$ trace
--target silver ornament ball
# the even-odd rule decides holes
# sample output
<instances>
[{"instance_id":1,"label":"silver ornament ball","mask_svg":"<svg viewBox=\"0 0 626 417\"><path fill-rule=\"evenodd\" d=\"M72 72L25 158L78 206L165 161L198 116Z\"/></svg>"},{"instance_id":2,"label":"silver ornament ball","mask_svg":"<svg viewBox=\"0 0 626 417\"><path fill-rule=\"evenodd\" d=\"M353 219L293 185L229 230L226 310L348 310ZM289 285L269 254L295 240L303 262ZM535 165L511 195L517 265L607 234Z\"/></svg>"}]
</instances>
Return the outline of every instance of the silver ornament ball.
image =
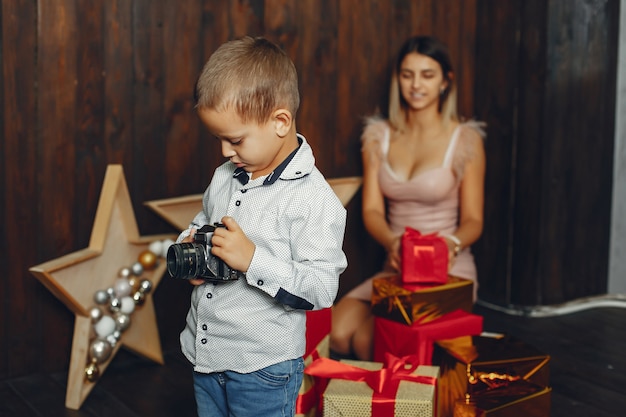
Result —
<instances>
[{"instance_id":1,"label":"silver ornament ball","mask_svg":"<svg viewBox=\"0 0 626 417\"><path fill-rule=\"evenodd\" d=\"M131 323L131 320L129 315L122 313L117 313L114 318L115 322L115 328L121 332L123 332L129 328Z\"/></svg>"},{"instance_id":2,"label":"silver ornament ball","mask_svg":"<svg viewBox=\"0 0 626 417\"><path fill-rule=\"evenodd\" d=\"M144 293L140 291L136 291L133 295L132 297L136 305L139 306L143 305L145 301L145 295Z\"/></svg>"},{"instance_id":3,"label":"silver ornament ball","mask_svg":"<svg viewBox=\"0 0 626 417\"><path fill-rule=\"evenodd\" d=\"M110 311L114 313L119 312L121 308L121 299L116 297L114 297L110 300L109 307Z\"/></svg>"},{"instance_id":4,"label":"silver ornament ball","mask_svg":"<svg viewBox=\"0 0 626 417\"><path fill-rule=\"evenodd\" d=\"M115 331L113 334L109 335L106 337L106 341L110 344L112 348L115 348L119 340L119 338L115 337Z\"/></svg>"},{"instance_id":5,"label":"silver ornament ball","mask_svg":"<svg viewBox=\"0 0 626 417\"><path fill-rule=\"evenodd\" d=\"M103 314L102 310L98 307L93 307L89 312L90 317L93 323L95 323L99 321L102 318Z\"/></svg>"},{"instance_id":6,"label":"silver ornament ball","mask_svg":"<svg viewBox=\"0 0 626 417\"><path fill-rule=\"evenodd\" d=\"M89 355L90 359L96 363L102 363L107 360L110 356L112 352L112 348L108 341L104 339L96 338L91 344L89 350Z\"/></svg>"},{"instance_id":7,"label":"silver ornament ball","mask_svg":"<svg viewBox=\"0 0 626 417\"><path fill-rule=\"evenodd\" d=\"M101 305L106 303L109 299L109 294L104 290L99 290L94 293L94 297L93 298L95 303Z\"/></svg>"},{"instance_id":8,"label":"silver ornament ball","mask_svg":"<svg viewBox=\"0 0 626 417\"><path fill-rule=\"evenodd\" d=\"M144 270L143 265L139 262L134 262L131 268L132 273L137 276L141 275L142 274Z\"/></svg>"},{"instance_id":9,"label":"silver ornament ball","mask_svg":"<svg viewBox=\"0 0 626 417\"><path fill-rule=\"evenodd\" d=\"M139 291L144 294L147 294L151 292L153 286L151 281L147 279L145 279L141 281L139 287Z\"/></svg>"},{"instance_id":10,"label":"silver ornament ball","mask_svg":"<svg viewBox=\"0 0 626 417\"><path fill-rule=\"evenodd\" d=\"M131 271L130 268L126 267L124 267L120 269L118 273L118 276L122 278L127 278L131 275Z\"/></svg>"}]
</instances>

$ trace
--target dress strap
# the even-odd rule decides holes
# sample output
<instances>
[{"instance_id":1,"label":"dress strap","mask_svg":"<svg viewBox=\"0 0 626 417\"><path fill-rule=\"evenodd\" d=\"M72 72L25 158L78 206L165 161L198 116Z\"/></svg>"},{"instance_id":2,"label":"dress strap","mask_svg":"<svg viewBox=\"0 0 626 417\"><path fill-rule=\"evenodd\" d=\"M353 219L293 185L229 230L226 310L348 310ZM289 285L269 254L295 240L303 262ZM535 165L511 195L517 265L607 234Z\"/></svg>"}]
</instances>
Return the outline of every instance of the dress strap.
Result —
<instances>
[{"instance_id":1,"label":"dress strap","mask_svg":"<svg viewBox=\"0 0 626 417\"><path fill-rule=\"evenodd\" d=\"M461 125L459 124L454 131L444 158L443 167L447 168L452 166L453 158L456 147L461 130Z\"/></svg>"}]
</instances>

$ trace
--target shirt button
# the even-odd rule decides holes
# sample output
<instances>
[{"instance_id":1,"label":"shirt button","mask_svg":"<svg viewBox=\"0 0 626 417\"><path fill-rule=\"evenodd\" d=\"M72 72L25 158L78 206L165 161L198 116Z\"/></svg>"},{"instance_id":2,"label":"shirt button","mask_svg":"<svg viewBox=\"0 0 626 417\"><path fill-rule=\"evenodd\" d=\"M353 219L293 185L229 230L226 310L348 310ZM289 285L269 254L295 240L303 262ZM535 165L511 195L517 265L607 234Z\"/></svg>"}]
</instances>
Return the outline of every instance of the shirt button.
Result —
<instances>
[{"instance_id":1,"label":"shirt button","mask_svg":"<svg viewBox=\"0 0 626 417\"><path fill-rule=\"evenodd\" d=\"M262 286L264 283L264 281L262 280L258 280L257 283L257 285Z\"/></svg>"},{"instance_id":2,"label":"shirt button","mask_svg":"<svg viewBox=\"0 0 626 417\"><path fill-rule=\"evenodd\" d=\"M239 200L238 199L235 203L236 206L240 206L241 205L241 201Z\"/></svg>"},{"instance_id":3,"label":"shirt button","mask_svg":"<svg viewBox=\"0 0 626 417\"><path fill-rule=\"evenodd\" d=\"M207 293L206 297L207 299L211 299L212 297L212 293Z\"/></svg>"},{"instance_id":4,"label":"shirt button","mask_svg":"<svg viewBox=\"0 0 626 417\"><path fill-rule=\"evenodd\" d=\"M209 327L205 324L202 325L202 330L205 330L205 332L208 328Z\"/></svg>"},{"instance_id":5,"label":"shirt button","mask_svg":"<svg viewBox=\"0 0 626 417\"><path fill-rule=\"evenodd\" d=\"M207 340L208 339L205 338L201 339L201 343L204 344L208 343L207 342Z\"/></svg>"}]
</instances>

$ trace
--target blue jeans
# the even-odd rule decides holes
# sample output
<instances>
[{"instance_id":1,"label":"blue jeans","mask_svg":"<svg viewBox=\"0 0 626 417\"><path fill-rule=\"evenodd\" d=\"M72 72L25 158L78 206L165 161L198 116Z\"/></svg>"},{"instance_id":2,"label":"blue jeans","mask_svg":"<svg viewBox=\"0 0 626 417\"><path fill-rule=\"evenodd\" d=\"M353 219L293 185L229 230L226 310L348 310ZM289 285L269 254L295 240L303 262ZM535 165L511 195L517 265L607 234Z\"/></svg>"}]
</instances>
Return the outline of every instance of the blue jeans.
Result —
<instances>
[{"instance_id":1,"label":"blue jeans","mask_svg":"<svg viewBox=\"0 0 626 417\"><path fill-rule=\"evenodd\" d=\"M295 413L295 404L302 381L304 365L302 358L281 362L253 372L245 374L229 371L206 374L194 372L194 386L198 415L202 417L292 417Z\"/></svg>"}]
</instances>

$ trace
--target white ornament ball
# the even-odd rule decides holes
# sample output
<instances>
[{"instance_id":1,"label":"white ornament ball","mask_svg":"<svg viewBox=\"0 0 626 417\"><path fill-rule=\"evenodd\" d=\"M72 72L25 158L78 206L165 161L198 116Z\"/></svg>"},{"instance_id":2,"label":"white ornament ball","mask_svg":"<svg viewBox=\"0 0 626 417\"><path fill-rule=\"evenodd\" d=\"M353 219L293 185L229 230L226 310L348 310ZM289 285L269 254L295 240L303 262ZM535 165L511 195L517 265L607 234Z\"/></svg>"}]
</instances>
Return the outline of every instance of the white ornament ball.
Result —
<instances>
[{"instance_id":1,"label":"white ornament ball","mask_svg":"<svg viewBox=\"0 0 626 417\"><path fill-rule=\"evenodd\" d=\"M130 315L134 310L135 308L135 303L132 297L130 296L126 296L121 298L121 303L120 312L126 314Z\"/></svg>"},{"instance_id":2,"label":"white ornament ball","mask_svg":"<svg viewBox=\"0 0 626 417\"><path fill-rule=\"evenodd\" d=\"M139 276L143 273L144 269L142 264L139 262L135 262L131 267L131 271L135 276Z\"/></svg>"},{"instance_id":3,"label":"white ornament ball","mask_svg":"<svg viewBox=\"0 0 626 417\"><path fill-rule=\"evenodd\" d=\"M116 327L116 323L114 319L108 315L104 315L94 326L94 330L99 337L104 339L109 335L113 333Z\"/></svg>"},{"instance_id":4,"label":"white ornament ball","mask_svg":"<svg viewBox=\"0 0 626 417\"><path fill-rule=\"evenodd\" d=\"M161 256L163 252L163 242L161 241L155 241L150 244L148 248L151 252L157 256Z\"/></svg>"},{"instance_id":5,"label":"white ornament ball","mask_svg":"<svg viewBox=\"0 0 626 417\"><path fill-rule=\"evenodd\" d=\"M169 247L173 244L174 244L174 241L170 239L164 239L162 243L162 251L161 256L164 258L166 258Z\"/></svg>"},{"instance_id":6,"label":"white ornament ball","mask_svg":"<svg viewBox=\"0 0 626 417\"><path fill-rule=\"evenodd\" d=\"M112 352L112 348L110 343L106 340L98 338L91 343L89 350L89 357L97 363L101 363L107 360L110 356Z\"/></svg>"},{"instance_id":7,"label":"white ornament ball","mask_svg":"<svg viewBox=\"0 0 626 417\"><path fill-rule=\"evenodd\" d=\"M115 281L114 286L115 293L117 297L121 297L128 296L131 292L131 288L132 290L129 280L126 278L120 278Z\"/></svg>"}]
</instances>

